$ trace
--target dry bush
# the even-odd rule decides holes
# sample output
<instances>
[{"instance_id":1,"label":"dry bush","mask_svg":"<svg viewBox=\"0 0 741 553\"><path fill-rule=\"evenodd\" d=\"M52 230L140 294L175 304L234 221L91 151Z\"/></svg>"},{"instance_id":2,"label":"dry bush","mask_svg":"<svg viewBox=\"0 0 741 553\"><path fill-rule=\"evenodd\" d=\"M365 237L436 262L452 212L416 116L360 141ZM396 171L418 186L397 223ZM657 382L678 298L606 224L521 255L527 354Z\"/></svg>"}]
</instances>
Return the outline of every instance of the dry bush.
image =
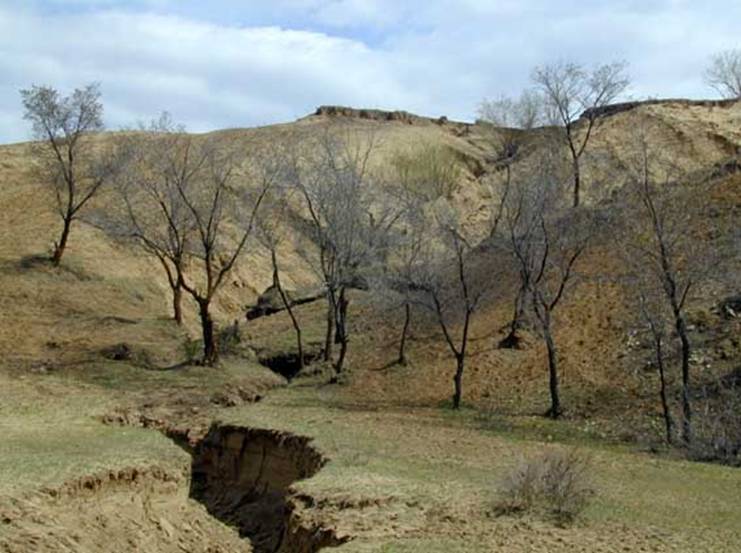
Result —
<instances>
[{"instance_id":1,"label":"dry bush","mask_svg":"<svg viewBox=\"0 0 741 553\"><path fill-rule=\"evenodd\" d=\"M524 513L538 514L554 518L560 524L572 523L585 508L595 492L590 482L589 474L591 467L590 458L575 450L550 449L539 455L528 459L523 459L499 485L496 512L501 515Z\"/></svg>"},{"instance_id":2,"label":"dry bush","mask_svg":"<svg viewBox=\"0 0 741 553\"><path fill-rule=\"evenodd\" d=\"M703 389L696 413L693 439L688 448L687 454L690 459L698 461L713 462L733 466L741 466L741 369L737 369Z\"/></svg>"},{"instance_id":3,"label":"dry bush","mask_svg":"<svg viewBox=\"0 0 741 553\"><path fill-rule=\"evenodd\" d=\"M390 178L408 190L426 201L434 201L440 198L451 198L458 189L462 172L456 152L448 147L428 144L423 144L411 150L397 152L391 160L393 174Z\"/></svg>"}]
</instances>

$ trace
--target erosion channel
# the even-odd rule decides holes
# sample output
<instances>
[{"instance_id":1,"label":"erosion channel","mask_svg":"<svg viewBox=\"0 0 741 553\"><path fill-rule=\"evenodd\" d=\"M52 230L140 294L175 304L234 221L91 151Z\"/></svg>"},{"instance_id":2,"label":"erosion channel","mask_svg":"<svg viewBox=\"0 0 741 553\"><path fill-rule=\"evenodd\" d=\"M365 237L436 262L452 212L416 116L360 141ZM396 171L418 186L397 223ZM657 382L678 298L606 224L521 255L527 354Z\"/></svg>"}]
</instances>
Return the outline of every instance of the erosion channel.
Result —
<instances>
[{"instance_id":1,"label":"erosion channel","mask_svg":"<svg viewBox=\"0 0 741 553\"><path fill-rule=\"evenodd\" d=\"M296 481L310 477L318 472L326 462L325 458L309 444L309 438L275 431L227 425L213 425L207 434L192 450L192 472L190 496L204 505L211 514L223 522L237 528L241 536L249 538L256 553L314 553L325 547L337 546L347 540L338 539L330 529L305 526L294 511L290 487Z\"/></svg>"}]
</instances>

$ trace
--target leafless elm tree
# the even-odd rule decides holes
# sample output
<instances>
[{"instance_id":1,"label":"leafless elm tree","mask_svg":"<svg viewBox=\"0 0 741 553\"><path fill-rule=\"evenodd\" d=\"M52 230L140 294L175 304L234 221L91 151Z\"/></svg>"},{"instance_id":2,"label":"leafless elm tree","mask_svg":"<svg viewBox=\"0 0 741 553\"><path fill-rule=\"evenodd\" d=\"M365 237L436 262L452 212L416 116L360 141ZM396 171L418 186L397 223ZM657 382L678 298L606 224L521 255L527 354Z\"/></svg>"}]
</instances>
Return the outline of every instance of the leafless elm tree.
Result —
<instances>
[{"instance_id":1,"label":"leafless elm tree","mask_svg":"<svg viewBox=\"0 0 741 553\"><path fill-rule=\"evenodd\" d=\"M208 149L194 143L194 136L186 134L184 127L175 124L166 112L160 118L134 132L128 132L120 137L121 147L126 153L126 163L114 182L120 200L95 213L94 220L110 234L122 239L132 239L149 254L157 258L163 268L172 292L173 318L180 325L183 320L182 300L185 265L196 230L195 222L182 194L197 186L204 173L208 159Z\"/></svg>"},{"instance_id":2,"label":"leafless elm tree","mask_svg":"<svg viewBox=\"0 0 741 553\"><path fill-rule=\"evenodd\" d=\"M512 177L512 165L522 157L524 148L529 142L528 132L543 122L543 96L534 90L526 90L516 99L504 96L494 100L484 100L479 107L479 120L488 131L489 139L494 152L492 160L497 170L504 170L505 176L500 196L506 196L510 186Z\"/></svg>"},{"instance_id":3,"label":"leafless elm tree","mask_svg":"<svg viewBox=\"0 0 741 553\"><path fill-rule=\"evenodd\" d=\"M585 210L569 210L565 204L565 183L569 180L553 150L543 150L530 175L518 181L508 197L505 207L503 219L511 250L517 264L521 281L526 288L527 305L547 348L551 405L546 414L552 418L559 418L562 412L559 384L560 379L558 350L554 335L554 313L575 278L575 265L585 250L592 231L591 215Z\"/></svg>"},{"instance_id":4,"label":"leafless elm tree","mask_svg":"<svg viewBox=\"0 0 741 553\"><path fill-rule=\"evenodd\" d=\"M206 142L201 147L205 149L202 173L196 186L188 187L176 187L195 229L194 238L189 246L189 257L194 259L196 263L189 263L181 275L182 288L190 294L198 306L204 344L204 365L214 365L218 360L219 353L215 339L214 325L210 310L212 301L240 256L252 234L257 214L264 197L276 181L277 174L260 172L248 175L247 182L241 182L238 189L236 185L237 154L229 151L226 146Z\"/></svg>"},{"instance_id":5,"label":"leafless elm tree","mask_svg":"<svg viewBox=\"0 0 741 553\"><path fill-rule=\"evenodd\" d=\"M117 156L103 153L90 135L103 130L103 110L99 85L94 83L75 90L68 96L64 96L52 87L35 85L28 89L21 90L22 102L25 110L24 117L32 123L33 134L37 141L32 146L33 153L39 162L40 179L54 191L58 213L62 221L62 231L54 246L52 261L55 266L59 265L66 248L73 222L78 219L82 210L116 172Z\"/></svg>"},{"instance_id":6,"label":"leafless elm tree","mask_svg":"<svg viewBox=\"0 0 741 553\"><path fill-rule=\"evenodd\" d=\"M390 255L384 260L383 269L379 274L377 293L387 305L404 309L404 319L400 335L397 364L407 365L406 349L407 340L412 320L412 308L414 303L417 266L421 260L426 242L430 237L430 208L433 203L450 198L460 182L461 172L458 161L453 153L443 147L436 147L426 144L411 150L400 152L393 158L385 192L394 204L393 223L387 234Z\"/></svg>"},{"instance_id":7,"label":"leafless elm tree","mask_svg":"<svg viewBox=\"0 0 741 553\"><path fill-rule=\"evenodd\" d=\"M638 132L628 167L628 181L623 196L626 235L623 244L630 260L627 266L632 288L639 297L644 316L651 328L659 369L663 371L665 344L676 339L679 343L681 380L681 441L689 446L693 438L691 391L691 359L693 350L687 323L687 309L692 293L708 276L709 267L713 266L713 248L698 238L696 221L700 220L707 205L707 190L703 190L703 184L687 185L686 179L660 151L649 143L644 132ZM671 421L665 415L667 438L671 438ZM690 206L684 199L691 188L693 200ZM661 389L662 403L666 392Z\"/></svg>"},{"instance_id":8,"label":"leafless elm tree","mask_svg":"<svg viewBox=\"0 0 741 553\"><path fill-rule=\"evenodd\" d=\"M289 316L296 335L299 371L303 370L305 361L301 327L293 307L293 303L282 283L278 251L285 238L285 223L290 217L290 206L288 198L292 191L289 187L275 186L266 197L262 208L256 222L256 234L259 241L269 253L272 267L272 287L278 294Z\"/></svg>"},{"instance_id":9,"label":"leafless elm tree","mask_svg":"<svg viewBox=\"0 0 741 553\"><path fill-rule=\"evenodd\" d=\"M580 162L594 131L602 121L599 109L611 103L623 93L629 84L629 79L626 75L626 62L615 62L599 66L590 71L575 63L561 61L536 67L532 74L532 80L545 99L548 121L563 128L563 140L568 148L571 160L573 175L573 206L579 206L581 199L581 169Z\"/></svg>"},{"instance_id":10,"label":"leafless elm tree","mask_svg":"<svg viewBox=\"0 0 741 553\"><path fill-rule=\"evenodd\" d=\"M453 408L459 410L462 399L464 374L472 320L488 288L488 283L474 278L472 265L475 240L466 233L462 224L462 218L448 202L439 202L432 206L433 224L428 223L425 232L418 236L420 243L411 245L417 250L407 270L414 303L433 314L440 328L446 343L455 359L456 367L453 378L454 387Z\"/></svg>"},{"instance_id":11,"label":"leafless elm tree","mask_svg":"<svg viewBox=\"0 0 741 553\"><path fill-rule=\"evenodd\" d=\"M349 342L348 311L349 302L348 289L363 285L365 271L372 264L382 245L381 234L390 226L389 214L378 201L377 177L370 165L371 156L377 145L377 139L373 133L351 131L345 128L328 128L318 137L298 141L293 145L289 163L288 180L302 199L310 229L310 237L316 245L318 253L312 264L324 285L328 304L324 356L325 361L331 360L333 343L339 344L340 350L334 365L336 376L342 372Z\"/></svg>"},{"instance_id":12,"label":"leafless elm tree","mask_svg":"<svg viewBox=\"0 0 741 553\"><path fill-rule=\"evenodd\" d=\"M95 218L108 232L119 237L133 239L146 251L158 259L164 270L173 293L173 308L175 321L182 321L181 292L186 291L197 304L203 339L203 362L207 365L216 365L219 355L211 309L212 301L240 256L252 234L258 210L265 196L278 179L277 163L268 164L269 157L255 147L247 152L237 152L228 144L215 137L189 135L165 113L150 125L124 134L121 138L122 148L126 153L127 163L115 182L121 202L97 211Z\"/></svg>"},{"instance_id":13,"label":"leafless elm tree","mask_svg":"<svg viewBox=\"0 0 741 553\"><path fill-rule=\"evenodd\" d=\"M706 83L720 93L722 97L732 99L737 99L741 98L741 48L737 48L720 52L712 56L710 65L706 70L704 76Z\"/></svg>"},{"instance_id":14,"label":"leafless elm tree","mask_svg":"<svg viewBox=\"0 0 741 553\"><path fill-rule=\"evenodd\" d=\"M543 96L534 90L526 90L516 99L502 97L497 100L484 100L479 109L480 121L488 131L489 139L494 152L492 160L496 169L504 172L504 180L492 175L487 181L490 185L491 204L490 209L490 237L496 242L498 233L502 228L502 220L512 187L513 165L523 159L531 149L527 146L537 147L538 142L529 132L543 122ZM513 314L508 335L500 341L500 347L517 348L520 342L518 332L523 321L528 285L526 275L520 275L520 285L515 296Z\"/></svg>"}]
</instances>

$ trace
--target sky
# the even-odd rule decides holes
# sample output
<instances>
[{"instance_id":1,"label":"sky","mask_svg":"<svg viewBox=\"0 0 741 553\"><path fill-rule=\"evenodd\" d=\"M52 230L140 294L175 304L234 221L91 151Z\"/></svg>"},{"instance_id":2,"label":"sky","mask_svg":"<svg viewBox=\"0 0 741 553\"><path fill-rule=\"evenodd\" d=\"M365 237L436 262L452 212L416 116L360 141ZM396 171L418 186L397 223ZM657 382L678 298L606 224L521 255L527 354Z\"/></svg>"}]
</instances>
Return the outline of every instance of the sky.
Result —
<instances>
[{"instance_id":1,"label":"sky","mask_svg":"<svg viewBox=\"0 0 741 553\"><path fill-rule=\"evenodd\" d=\"M516 94L530 85L532 67L565 59L589 66L617 60L628 61L632 83L624 99L655 97L707 98L716 94L703 83L702 73L712 53L741 46L741 0L733 0L377 0L0 0L0 144L30 139L31 127L23 118L19 90L35 84L51 85L65 94L92 81L101 83L107 128L115 129L150 120L166 110L193 132L285 122L307 115L323 103L407 111L435 117L472 121L482 99Z\"/></svg>"}]
</instances>

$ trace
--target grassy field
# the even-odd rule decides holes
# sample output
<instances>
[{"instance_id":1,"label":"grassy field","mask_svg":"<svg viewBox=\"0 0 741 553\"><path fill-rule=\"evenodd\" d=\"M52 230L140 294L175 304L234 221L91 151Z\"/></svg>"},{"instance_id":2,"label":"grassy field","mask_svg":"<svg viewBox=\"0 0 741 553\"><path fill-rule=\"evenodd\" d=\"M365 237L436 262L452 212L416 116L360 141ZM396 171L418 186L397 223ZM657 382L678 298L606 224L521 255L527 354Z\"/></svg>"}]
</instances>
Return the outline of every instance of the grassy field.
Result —
<instances>
[{"instance_id":1,"label":"grassy field","mask_svg":"<svg viewBox=\"0 0 741 553\"><path fill-rule=\"evenodd\" d=\"M226 408L214 405L208 417L252 428L270 428L313 437L313 444L331 460L315 477L297 484L297 491L314 499L307 515L353 539L340 549L346 551L420 552L425 551L627 551L732 551L741 546L741 534L736 523L741 515L741 473L734 469L662 458L571 434L561 443L566 431L555 422L546 427L527 420L514 420L504 428L482 423L481 413L470 408L457 413L445 408L364 408L346 400L347 387L325 385L310 379L298 379L287 388L275 389L261 402ZM19 379L2 376L2 418L3 446L0 450L0 497L9 498L43 487L55 487L83 475L135 467L158 467L175 472L187 470L188 455L157 431L103 424L99 417L121 407L146 404L144 390L168 390L167 400L160 396L156 401L176 406L178 396L192 395L195 387L211 393L240 382L267 380L258 367L235 363L230 368L216 370L199 368L159 374L118 363L63 375L34 375ZM573 525L563 527L536 516L496 516L498 482L522 459L552 447L577 448L590 459L595 498ZM169 411L184 419L197 418L190 409L186 413Z\"/></svg>"},{"instance_id":2,"label":"grassy field","mask_svg":"<svg viewBox=\"0 0 741 553\"><path fill-rule=\"evenodd\" d=\"M209 409L223 403L247 400L281 383L280 379L259 365L247 362L227 362L218 370L195 366L168 371L153 371L123 363L100 363L63 369L51 374L34 374L22 376L0 372L0 431L3 437L3 446L0 450L0 494L32 490L38 487L54 487L79 477L104 471L155 465L187 467L189 457L161 433L136 427L104 423L105 417L121 413L147 414L178 422L176 418L186 412L194 425L201 410L210 417Z\"/></svg>"},{"instance_id":3,"label":"grassy field","mask_svg":"<svg viewBox=\"0 0 741 553\"><path fill-rule=\"evenodd\" d=\"M299 490L314 497L320 506L317 516L337 526L341 533L358 537L342 549L350 551L490 551L502 546L514 551L730 551L741 546L741 533L735 525L741 513L741 473L729 468L664 459L593 441L558 446L556 440L543 441L525 428L504 433L482 428L475 410L452 413L445 409L361 410L342 404L342 389L331 387L294 386L274 393L258 405L231 410L225 414L227 422L256 427L274 428L315 437L315 445L332 460L316 477L299 485ZM540 519L497 517L494 513L498 483L520 459L552 447L577 447L591 459L592 476L597 493L591 505L573 527L561 528Z\"/></svg>"},{"instance_id":4,"label":"grassy field","mask_svg":"<svg viewBox=\"0 0 741 553\"><path fill-rule=\"evenodd\" d=\"M21 380L0 374L0 430L3 442L0 457L0 494L32 490L37 487L53 487L87 474L157 463L182 465L185 454L173 447L170 441L158 433L136 428L126 428L103 425L99 419L117 403L115 395L97 387L71 383L60 377L27 377Z\"/></svg>"}]
</instances>

